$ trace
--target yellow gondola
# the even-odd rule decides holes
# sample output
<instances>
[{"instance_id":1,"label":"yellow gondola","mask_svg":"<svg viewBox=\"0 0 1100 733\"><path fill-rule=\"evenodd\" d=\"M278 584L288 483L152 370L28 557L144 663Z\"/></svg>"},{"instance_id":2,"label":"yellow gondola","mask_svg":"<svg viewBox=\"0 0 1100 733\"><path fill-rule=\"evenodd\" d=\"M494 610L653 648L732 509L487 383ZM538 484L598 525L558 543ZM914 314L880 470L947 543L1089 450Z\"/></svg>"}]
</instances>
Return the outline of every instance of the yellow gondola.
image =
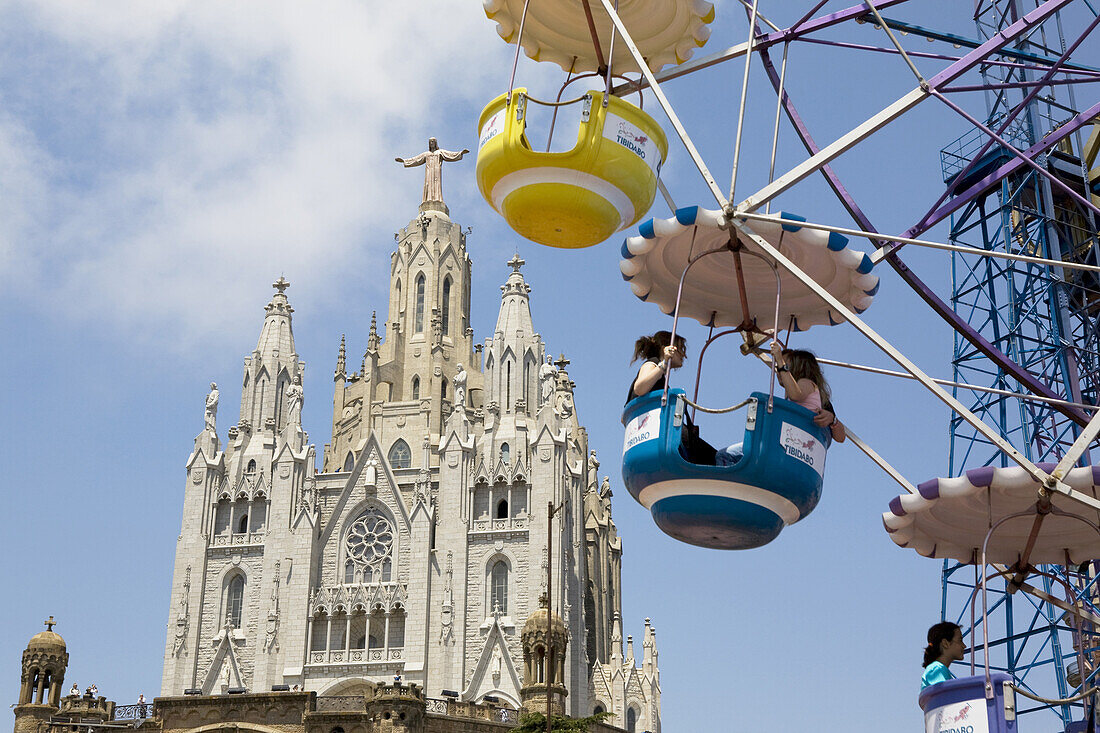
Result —
<instances>
[{"instance_id":1,"label":"yellow gondola","mask_svg":"<svg viewBox=\"0 0 1100 733\"><path fill-rule=\"evenodd\" d=\"M650 208L654 200L659 172L668 150L666 136L653 118L637 107L617 97L609 96L605 107L603 92L589 91L579 101L583 107L576 146L565 152L539 152L533 149L525 135L527 104L536 103L523 88L516 88L509 99L506 93L496 98L483 110L479 122L479 146L476 171L479 188L486 201L522 236L542 244L564 248L579 248L594 245L637 222Z\"/></svg>"}]
</instances>

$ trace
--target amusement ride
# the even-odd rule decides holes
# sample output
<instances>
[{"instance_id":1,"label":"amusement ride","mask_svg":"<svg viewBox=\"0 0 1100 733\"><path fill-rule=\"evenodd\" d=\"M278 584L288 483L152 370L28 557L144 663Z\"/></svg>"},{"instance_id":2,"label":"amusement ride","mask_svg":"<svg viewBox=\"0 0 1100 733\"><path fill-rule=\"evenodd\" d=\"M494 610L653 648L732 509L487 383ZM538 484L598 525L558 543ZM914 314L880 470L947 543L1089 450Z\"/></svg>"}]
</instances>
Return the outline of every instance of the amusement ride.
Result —
<instances>
[{"instance_id":1,"label":"amusement ride","mask_svg":"<svg viewBox=\"0 0 1100 733\"><path fill-rule=\"evenodd\" d=\"M762 546L811 513L821 497L831 433L809 409L775 394L777 366L766 347L810 328L848 324L894 362L896 370L822 359L822 363L914 380L950 409L950 460L943 477L906 478L849 428L847 437L901 487L881 519L894 544L942 562L943 618L963 626L970 674L929 687L920 695L928 731L947 730L970 714L976 730L1013 731L1020 715L1054 716L1059 730L1095 730L1100 688L1100 463L1090 459L1100 431L1100 85L1100 58L1092 35L1100 21L1100 6L1089 0L973 0L972 28L941 31L905 21L906 0L867 0L850 6L822 0L798 4L741 0L720 6L747 18L746 36L714 50L715 7L704 0L484 0L484 11L516 53L507 87L480 115L476 181L483 196L517 233L542 245L567 248L594 246L624 231L619 271L634 295L672 317L672 339L689 319L707 328L693 394L670 383L630 400L624 410L623 482L661 530L679 540L704 547L742 550ZM944 186L917 222L896 236L876 229L833 165L840 157L923 103L943 107L972 129L940 150ZM799 71L788 63L789 50L804 44L831 45L906 68L911 82L893 101L826 144L817 141L786 83ZM720 185L663 90L679 78L742 65L729 189ZM933 379L864 320L888 268L954 330L953 379ZM707 349L717 338L739 335L741 352L769 366L771 387L727 408L699 405L699 382ZM752 74L764 76L773 96L757 103L774 114L767 184L735 199ZM743 453L732 464L713 465L688 458L695 414L744 411ZM824 181L851 221L816 222L810 212L772 211L772 202L812 175ZM662 166L672 154L686 154L713 199L679 207L661 179ZM902 258L906 247L947 251L951 260L952 294L941 298ZM559 66L566 76L557 94L541 96L516 83L521 51L535 61ZM547 144L528 138L528 120L536 109L552 114ZM779 139L806 151L796 165L776 171ZM579 119L576 140L553 141L557 121ZM836 30L864 25L866 42L836 39ZM645 219L659 192L673 216ZM985 110L977 115L962 100L967 93L985 98ZM921 238L936 226L947 227L947 242ZM652 114L655 105L668 121L668 135Z\"/></svg>"}]
</instances>

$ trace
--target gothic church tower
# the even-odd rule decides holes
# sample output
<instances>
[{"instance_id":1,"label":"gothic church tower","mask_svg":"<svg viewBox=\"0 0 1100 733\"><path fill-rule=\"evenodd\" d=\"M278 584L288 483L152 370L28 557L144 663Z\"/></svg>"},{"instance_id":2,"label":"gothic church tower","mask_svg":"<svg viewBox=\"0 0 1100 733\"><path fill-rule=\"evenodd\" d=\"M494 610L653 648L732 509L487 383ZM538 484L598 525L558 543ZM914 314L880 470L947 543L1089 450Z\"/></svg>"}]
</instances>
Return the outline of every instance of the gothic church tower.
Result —
<instances>
[{"instance_id":1,"label":"gothic church tower","mask_svg":"<svg viewBox=\"0 0 1100 733\"><path fill-rule=\"evenodd\" d=\"M437 698L446 690L475 703L489 696L518 709L524 680L523 628L549 584L553 616L561 619L569 639L561 665L567 713L587 716L597 704L626 719L628 699L611 692L603 673L615 655L622 547L610 515L610 487L597 481L598 463L578 418L565 356L553 360L532 322L529 287L518 255L510 261L494 333L476 345L470 325L471 262L463 229L450 218L430 155L462 156L430 146L426 159L425 195L416 217L398 232L391 259L389 309L381 328L372 316L357 369L348 367L349 338L340 342L334 375L332 432L319 473L301 423L303 365L295 351L285 282L281 278L266 311L258 347L245 361L240 414L223 451L216 428L217 389L209 396L206 421L188 461L183 524L177 550L162 693L177 695L187 688L214 693L238 687L261 693L274 685L298 685L322 695L349 695L398 675ZM659 730L659 717L646 716L649 730ZM617 675L625 673L620 650Z\"/></svg>"}]
</instances>

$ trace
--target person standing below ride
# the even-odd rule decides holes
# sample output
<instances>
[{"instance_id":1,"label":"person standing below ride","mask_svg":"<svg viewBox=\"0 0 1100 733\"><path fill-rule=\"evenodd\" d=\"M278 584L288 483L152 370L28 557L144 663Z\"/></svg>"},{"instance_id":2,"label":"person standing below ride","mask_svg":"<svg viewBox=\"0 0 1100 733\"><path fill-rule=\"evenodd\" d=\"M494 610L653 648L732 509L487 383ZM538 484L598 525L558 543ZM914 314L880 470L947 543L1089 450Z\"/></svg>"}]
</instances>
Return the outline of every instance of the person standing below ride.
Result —
<instances>
[{"instance_id":1,"label":"person standing below ride","mask_svg":"<svg viewBox=\"0 0 1100 733\"><path fill-rule=\"evenodd\" d=\"M677 335L674 343L671 332L662 329L651 336L643 336L636 341L632 363L640 358L644 359L635 378L631 383L626 402L658 390L664 390L666 383L667 370L680 368L686 356L686 340L681 336ZM699 437L697 428L692 424L689 417L685 413L685 420L681 435L680 454L689 462L705 465L715 465L715 448Z\"/></svg>"},{"instance_id":2,"label":"person standing below ride","mask_svg":"<svg viewBox=\"0 0 1100 733\"><path fill-rule=\"evenodd\" d=\"M964 660L966 647L963 641L961 627L951 622L940 622L930 628L927 635L928 643L924 650L923 671L921 689L956 677L947 669L951 662Z\"/></svg>"},{"instance_id":3,"label":"person standing below ride","mask_svg":"<svg viewBox=\"0 0 1100 733\"><path fill-rule=\"evenodd\" d=\"M785 398L808 409L817 416L825 412L832 414L831 393L820 366L812 352L806 350L784 349L778 340L772 340L770 348L773 360L779 380L785 391ZM825 424L815 419L815 422L823 427L829 427L834 441L843 443L846 438L846 431L834 414L830 422Z\"/></svg>"}]
</instances>

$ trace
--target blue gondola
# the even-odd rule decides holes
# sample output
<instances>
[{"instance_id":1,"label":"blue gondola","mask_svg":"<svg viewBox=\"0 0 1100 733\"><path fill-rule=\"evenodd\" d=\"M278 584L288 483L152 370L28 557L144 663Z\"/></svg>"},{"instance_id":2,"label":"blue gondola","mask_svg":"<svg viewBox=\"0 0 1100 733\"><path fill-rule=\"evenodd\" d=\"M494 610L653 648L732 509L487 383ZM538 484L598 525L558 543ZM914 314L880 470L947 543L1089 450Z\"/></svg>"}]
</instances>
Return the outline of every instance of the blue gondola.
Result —
<instances>
[{"instance_id":1,"label":"blue gondola","mask_svg":"<svg viewBox=\"0 0 1100 733\"><path fill-rule=\"evenodd\" d=\"M821 496L826 451L831 438L827 429L814 425L812 412L786 399L775 398L770 412L766 393L754 392L749 403L743 447L745 455L733 466L700 465L686 461L681 452L685 405L683 389L670 389L664 407L661 389L634 399L625 406L622 420L626 428L623 464L623 481L633 497L649 509L658 527L670 536L693 545L718 549L747 549L762 546L776 538L784 526L798 521L813 510Z\"/></svg>"}]
</instances>

